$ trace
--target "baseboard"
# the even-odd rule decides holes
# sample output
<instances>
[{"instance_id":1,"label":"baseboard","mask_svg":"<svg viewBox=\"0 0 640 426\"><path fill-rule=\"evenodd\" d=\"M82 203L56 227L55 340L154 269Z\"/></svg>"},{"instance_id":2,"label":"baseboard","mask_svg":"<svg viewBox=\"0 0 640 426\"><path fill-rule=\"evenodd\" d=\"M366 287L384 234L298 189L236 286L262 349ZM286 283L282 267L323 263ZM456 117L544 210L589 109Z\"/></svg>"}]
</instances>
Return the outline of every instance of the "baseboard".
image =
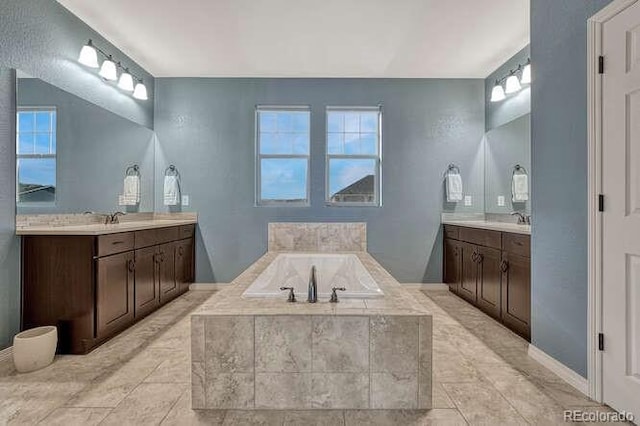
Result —
<instances>
[{"instance_id":1,"label":"baseboard","mask_svg":"<svg viewBox=\"0 0 640 426\"><path fill-rule=\"evenodd\" d=\"M588 396L589 392L588 380L543 351L532 344L529 344L528 349L528 356L535 360L553 372L566 382L585 395Z\"/></svg>"},{"instance_id":2,"label":"baseboard","mask_svg":"<svg viewBox=\"0 0 640 426\"><path fill-rule=\"evenodd\" d=\"M438 283L411 283L407 284L402 284L403 288L422 290L448 290L449 288L450 287L446 284Z\"/></svg>"},{"instance_id":3,"label":"baseboard","mask_svg":"<svg viewBox=\"0 0 640 426\"><path fill-rule=\"evenodd\" d=\"M230 284L226 283L194 283L189 285L189 290L207 290L211 291L215 290L217 291L229 287Z\"/></svg>"}]
</instances>

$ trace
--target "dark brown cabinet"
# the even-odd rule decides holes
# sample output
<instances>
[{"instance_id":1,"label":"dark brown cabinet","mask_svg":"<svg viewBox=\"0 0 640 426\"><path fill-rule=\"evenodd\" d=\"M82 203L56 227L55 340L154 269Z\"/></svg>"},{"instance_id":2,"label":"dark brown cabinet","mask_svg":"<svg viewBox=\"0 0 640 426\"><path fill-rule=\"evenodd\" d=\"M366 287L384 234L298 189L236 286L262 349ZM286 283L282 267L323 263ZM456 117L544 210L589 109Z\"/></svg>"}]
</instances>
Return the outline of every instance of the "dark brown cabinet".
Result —
<instances>
[{"instance_id":1,"label":"dark brown cabinet","mask_svg":"<svg viewBox=\"0 0 640 426\"><path fill-rule=\"evenodd\" d=\"M128 326L134 319L134 257L132 251L99 258L96 262L97 266L96 297L96 318L97 338L103 338Z\"/></svg>"},{"instance_id":2,"label":"dark brown cabinet","mask_svg":"<svg viewBox=\"0 0 640 426\"><path fill-rule=\"evenodd\" d=\"M23 301L22 329L46 325L57 325L59 332L58 352L63 353L86 353L136 321L186 291L194 279L194 224L171 227L93 236L24 236L22 241Z\"/></svg>"},{"instance_id":3,"label":"dark brown cabinet","mask_svg":"<svg viewBox=\"0 0 640 426\"><path fill-rule=\"evenodd\" d=\"M448 284L450 290L501 322L514 331L529 340L530 336L530 237L526 235L455 226L444 225L444 282Z\"/></svg>"}]
</instances>

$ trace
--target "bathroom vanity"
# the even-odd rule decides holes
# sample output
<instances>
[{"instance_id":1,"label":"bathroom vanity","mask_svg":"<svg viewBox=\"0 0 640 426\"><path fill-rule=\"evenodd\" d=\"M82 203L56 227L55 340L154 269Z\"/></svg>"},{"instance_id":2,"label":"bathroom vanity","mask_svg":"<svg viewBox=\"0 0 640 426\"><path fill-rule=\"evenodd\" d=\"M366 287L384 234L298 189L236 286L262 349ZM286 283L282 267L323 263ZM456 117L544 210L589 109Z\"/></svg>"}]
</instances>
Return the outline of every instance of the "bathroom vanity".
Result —
<instances>
[{"instance_id":1,"label":"bathroom vanity","mask_svg":"<svg viewBox=\"0 0 640 426\"><path fill-rule=\"evenodd\" d=\"M195 220L151 220L116 225L97 224L47 227L29 227L17 230L17 234L22 236L22 252L23 302L22 329L46 325L58 325L59 338L58 353L85 354L132 324L186 291L194 280L194 242Z\"/></svg>"},{"instance_id":2,"label":"bathroom vanity","mask_svg":"<svg viewBox=\"0 0 640 426\"><path fill-rule=\"evenodd\" d=\"M451 291L477 307L526 339L530 341L530 306L531 302L530 253L530 231L528 226L490 222L460 222L456 224L444 224L444 282L448 284Z\"/></svg>"}]
</instances>

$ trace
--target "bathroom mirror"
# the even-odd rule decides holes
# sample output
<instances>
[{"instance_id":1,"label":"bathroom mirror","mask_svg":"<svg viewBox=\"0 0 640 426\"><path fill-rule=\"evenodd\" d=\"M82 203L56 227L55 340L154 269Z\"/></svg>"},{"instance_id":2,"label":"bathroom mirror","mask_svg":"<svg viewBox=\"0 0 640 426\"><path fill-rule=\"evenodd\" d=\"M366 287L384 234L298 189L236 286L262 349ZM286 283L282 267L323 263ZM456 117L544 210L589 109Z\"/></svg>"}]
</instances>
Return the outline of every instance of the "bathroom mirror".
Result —
<instances>
[{"instance_id":1,"label":"bathroom mirror","mask_svg":"<svg viewBox=\"0 0 640 426\"><path fill-rule=\"evenodd\" d=\"M486 134L485 157L485 213L506 214L516 211L530 214L531 192L531 138L530 113L516 119L491 130ZM516 176L516 194L513 193L514 174L521 176Z\"/></svg>"},{"instance_id":2,"label":"bathroom mirror","mask_svg":"<svg viewBox=\"0 0 640 426\"><path fill-rule=\"evenodd\" d=\"M154 204L154 165L155 145L153 132L146 128L41 80L17 71L16 109L17 177L16 200L18 214L82 213L86 211L105 212L121 211L130 212L152 212ZM126 175L140 177L126 180L130 191L124 190Z\"/></svg>"}]
</instances>

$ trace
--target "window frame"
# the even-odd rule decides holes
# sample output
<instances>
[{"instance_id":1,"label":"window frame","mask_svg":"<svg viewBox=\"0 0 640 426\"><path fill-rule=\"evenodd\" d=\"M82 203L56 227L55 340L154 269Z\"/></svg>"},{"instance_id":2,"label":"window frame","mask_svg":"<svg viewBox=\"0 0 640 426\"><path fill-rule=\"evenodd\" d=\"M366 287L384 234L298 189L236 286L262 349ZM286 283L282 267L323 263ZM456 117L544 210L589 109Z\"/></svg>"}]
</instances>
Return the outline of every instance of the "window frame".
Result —
<instances>
[{"instance_id":1,"label":"window frame","mask_svg":"<svg viewBox=\"0 0 640 426\"><path fill-rule=\"evenodd\" d=\"M16 152L15 168L16 178L15 184L16 186L16 205L24 207L49 207L57 205L58 197L58 143L57 133L58 127L58 108L55 106L18 106L16 109L16 130L15 134ZM19 154L19 148L20 127L19 124L19 113L24 112L44 112L55 113L55 126L56 148L54 154ZM55 164L55 171L56 169L54 188L55 188L53 200L48 202L38 201L30 202L20 201L20 191L19 193L20 178L19 161L22 159L53 159ZM49 134L53 135L53 119L50 125ZM35 134L40 132L31 132Z\"/></svg>"},{"instance_id":2,"label":"window frame","mask_svg":"<svg viewBox=\"0 0 640 426\"><path fill-rule=\"evenodd\" d=\"M382 207L382 120L383 110L381 104L377 106L327 106L325 109L325 205L332 207ZM351 112L378 112L377 141L377 154L373 155L333 154L329 154L329 113L334 111ZM332 196L330 186L330 159L363 159L376 161L374 181L374 200L370 202L340 202L331 200Z\"/></svg>"},{"instance_id":3,"label":"window frame","mask_svg":"<svg viewBox=\"0 0 640 426\"><path fill-rule=\"evenodd\" d=\"M310 187L311 183L311 107L308 105L256 105L255 109L254 126L255 135L254 139L255 143L255 198L254 202L256 207L309 207L311 203L311 191ZM261 154L260 149L260 112L307 112L309 119L309 149L308 154ZM262 199L262 169L261 164L263 159L305 159L307 163L306 176L306 193L304 201L297 201Z\"/></svg>"}]
</instances>

